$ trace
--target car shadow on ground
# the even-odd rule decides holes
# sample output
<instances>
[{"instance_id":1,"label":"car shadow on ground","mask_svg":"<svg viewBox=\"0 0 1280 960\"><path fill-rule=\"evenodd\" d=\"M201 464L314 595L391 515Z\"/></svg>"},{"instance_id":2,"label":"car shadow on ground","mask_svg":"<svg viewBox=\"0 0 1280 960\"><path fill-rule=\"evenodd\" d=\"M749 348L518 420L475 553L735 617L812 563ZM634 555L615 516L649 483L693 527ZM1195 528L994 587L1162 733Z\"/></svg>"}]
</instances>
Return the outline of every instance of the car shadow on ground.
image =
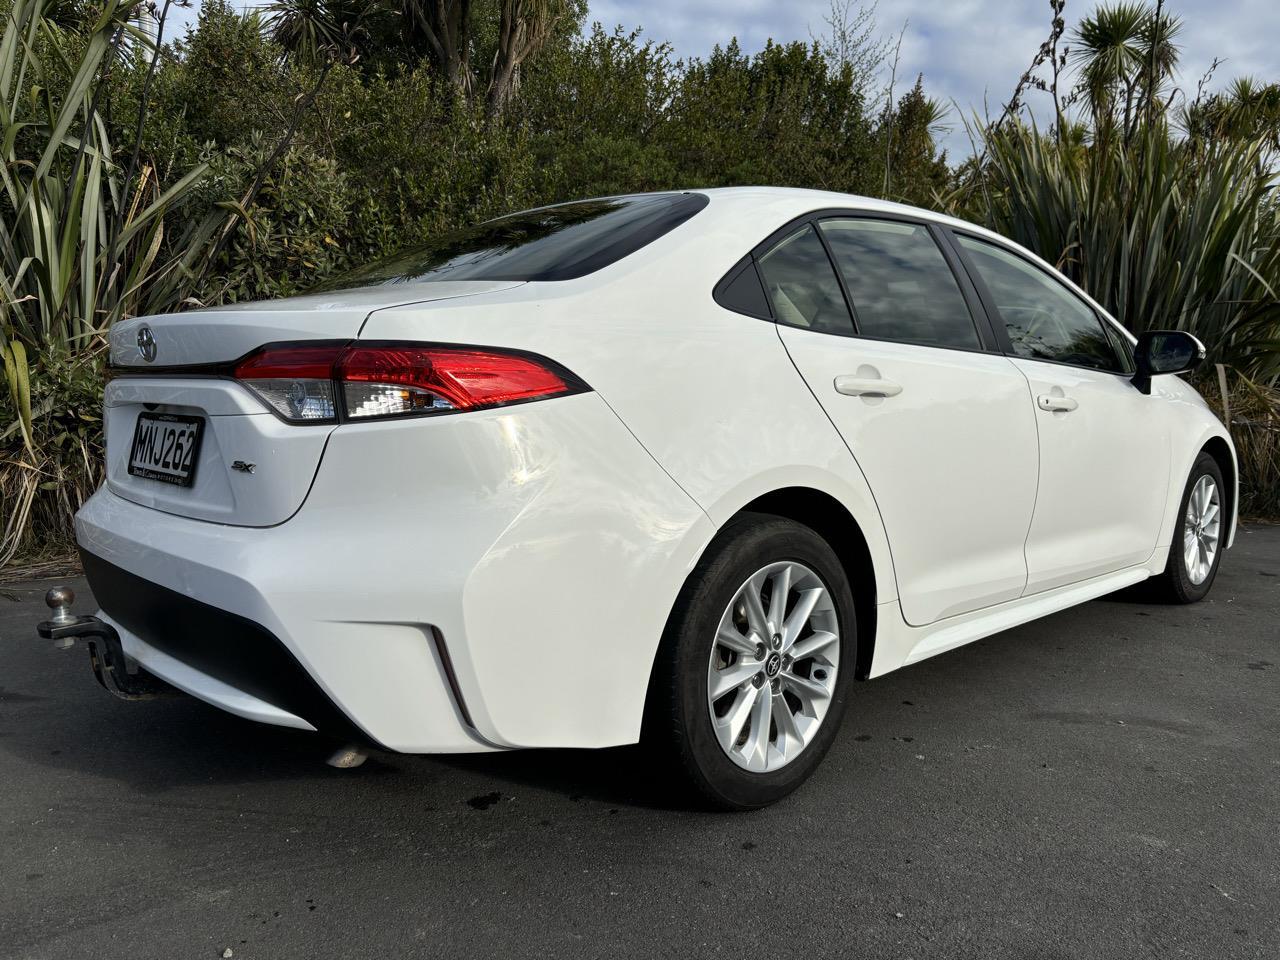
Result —
<instances>
[{"instance_id":1,"label":"car shadow on ground","mask_svg":"<svg viewBox=\"0 0 1280 960\"><path fill-rule=\"evenodd\" d=\"M345 804L365 804L368 813L384 812L411 794L425 804L490 803L511 792L533 790L611 805L688 809L690 798L672 790L672 776L638 746L596 750L529 750L498 754L413 756L374 751L358 770L334 770L323 761L340 743L316 734L252 723L185 696L142 703L118 702L93 682L84 650L54 651L33 637L22 658L26 672L0 672L0 748L24 761L117 781L138 794L159 794L205 784L297 783L299 792L335 790ZM1159 629L1196 628L1214 605L1205 604L1192 619L1175 608L1144 607L1145 593L1130 590L980 641L961 653L949 654L855 688L855 698L833 752L846 762L861 763L867 740L902 742L945 738L949 723L961 716L981 729L1008 713L1002 698L1024 694L1028 675L1052 686L1066 663L1110 649L1108 636L1134 617ZM927 699L938 713L923 712L911 708Z\"/></svg>"}]
</instances>

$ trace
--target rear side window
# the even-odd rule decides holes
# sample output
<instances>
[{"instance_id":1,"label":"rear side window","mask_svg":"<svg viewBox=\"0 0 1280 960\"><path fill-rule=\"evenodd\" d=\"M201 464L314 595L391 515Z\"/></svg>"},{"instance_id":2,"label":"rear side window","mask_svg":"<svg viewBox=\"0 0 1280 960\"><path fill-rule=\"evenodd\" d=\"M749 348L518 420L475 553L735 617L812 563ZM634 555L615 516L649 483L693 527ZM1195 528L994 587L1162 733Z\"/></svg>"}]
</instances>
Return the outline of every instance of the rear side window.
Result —
<instances>
[{"instance_id":1,"label":"rear side window","mask_svg":"<svg viewBox=\"0 0 1280 960\"><path fill-rule=\"evenodd\" d=\"M321 285L321 290L415 282L467 280L514 281L554 281L576 279L623 259L688 220L708 204L707 196L687 193L626 196L563 204L510 215L436 238L383 261L364 267Z\"/></svg>"},{"instance_id":2,"label":"rear side window","mask_svg":"<svg viewBox=\"0 0 1280 960\"><path fill-rule=\"evenodd\" d=\"M956 280L934 238L925 225L860 218L822 220L821 227L850 296L859 336L947 348L978 349L982 348L972 316Z\"/></svg>"},{"instance_id":3,"label":"rear side window","mask_svg":"<svg viewBox=\"0 0 1280 960\"><path fill-rule=\"evenodd\" d=\"M1013 253L991 243L957 234L958 243L965 249L993 298L1010 340L1014 354L1027 359L1044 360L1118 373L1124 369L1099 319L1090 306L1043 270Z\"/></svg>"},{"instance_id":4,"label":"rear side window","mask_svg":"<svg viewBox=\"0 0 1280 960\"><path fill-rule=\"evenodd\" d=\"M758 259L759 271L778 322L819 332L849 335L855 331L838 281L827 253L813 226L807 223L789 235Z\"/></svg>"}]
</instances>

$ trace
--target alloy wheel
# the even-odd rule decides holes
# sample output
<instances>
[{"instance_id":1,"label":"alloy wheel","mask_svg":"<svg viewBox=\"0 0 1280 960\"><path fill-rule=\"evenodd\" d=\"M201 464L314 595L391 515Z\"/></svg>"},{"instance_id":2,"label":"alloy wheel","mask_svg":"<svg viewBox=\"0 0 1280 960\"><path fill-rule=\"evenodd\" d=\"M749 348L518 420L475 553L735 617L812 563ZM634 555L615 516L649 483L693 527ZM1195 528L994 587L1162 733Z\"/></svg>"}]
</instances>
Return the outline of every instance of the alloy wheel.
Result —
<instances>
[{"instance_id":1,"label":"alloy wheel","mask_svg":"<svg viewBox=\"0 0 1280 960\"><path fill-rule=\"evenodd\" d=\"M771 772L793 761L813 740L828 711L835 689L840 656L839 625L835 605L828 588L811 568L795 561L779 561L761 568L740 586L720 619L709 660L707 698L711 722L721 749L739 766L756 773Z\"/></svg>"},{"instance_id":2,"label":"alloy wheel","mask_svg":"<svg viewBox=\"0 0 1280 960\"><path fill-rule=\"evenodd\" d=\"M1220 497L1217 484L1211 476L1203 475L1196 483L1188 500L1184 528L1184 561L1188 578L1195 585L1202 584L1210 574L1219 549L1221 520Z\"/></svg>"}]
</instances>

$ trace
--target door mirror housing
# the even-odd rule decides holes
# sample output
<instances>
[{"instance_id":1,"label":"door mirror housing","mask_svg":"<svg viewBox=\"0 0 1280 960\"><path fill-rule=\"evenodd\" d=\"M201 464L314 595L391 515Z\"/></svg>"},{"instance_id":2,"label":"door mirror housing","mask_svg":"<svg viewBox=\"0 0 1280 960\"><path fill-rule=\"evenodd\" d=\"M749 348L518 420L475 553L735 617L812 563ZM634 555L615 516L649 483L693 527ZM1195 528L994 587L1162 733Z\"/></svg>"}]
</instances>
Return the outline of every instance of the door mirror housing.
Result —
<instances>
[{"instance_id":1,"label":"door mirror housing","mask_svg":"<svg viewBox=\"0 0 1280 960\"><path fill-rule=\"evenodd\" d=\"M1158 375L1183 373L1193 369L1203 361L1206 355L1206 348L1197 338L1183 331L1147 331L1139 336L1134 349L1134 357L1136 373L1131 382L1142 392L1149 395L1151 391L1151 377Z\"/></svg>"}]
</instances>

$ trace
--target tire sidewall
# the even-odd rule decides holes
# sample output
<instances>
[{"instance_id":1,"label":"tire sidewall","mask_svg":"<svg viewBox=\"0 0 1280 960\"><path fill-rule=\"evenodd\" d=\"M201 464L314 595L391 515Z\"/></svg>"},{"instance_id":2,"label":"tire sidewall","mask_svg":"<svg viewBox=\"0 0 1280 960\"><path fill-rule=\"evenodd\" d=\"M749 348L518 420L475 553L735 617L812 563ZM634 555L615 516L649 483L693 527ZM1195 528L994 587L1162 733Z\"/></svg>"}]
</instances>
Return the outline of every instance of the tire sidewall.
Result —
<instances>
[{"instance_id":1,"label":"tire sidewall","mask_svg":"<svg viewBox=\"0 0 1280 960\"><path fill-rule=\"evenodd\" d=\"M810 529L781 518L770 518L726 529L711 558L690 576L691 593L675 635L675 710L686 766L703 794L718 805L744 810L768 805L795 789L816 769L838 732L855 670L857 647L856 624L851 590L839 560L824 539ZM815 572L827 588L835 606L840 638L840 662L831 703L816 736L798 757L777 771L756 773L742 769L725 754L714 732L707 704L706 683L712 646L723 612L746 579L768 564L788 560L802 563Z\"/></svg>"}]
</instances>

